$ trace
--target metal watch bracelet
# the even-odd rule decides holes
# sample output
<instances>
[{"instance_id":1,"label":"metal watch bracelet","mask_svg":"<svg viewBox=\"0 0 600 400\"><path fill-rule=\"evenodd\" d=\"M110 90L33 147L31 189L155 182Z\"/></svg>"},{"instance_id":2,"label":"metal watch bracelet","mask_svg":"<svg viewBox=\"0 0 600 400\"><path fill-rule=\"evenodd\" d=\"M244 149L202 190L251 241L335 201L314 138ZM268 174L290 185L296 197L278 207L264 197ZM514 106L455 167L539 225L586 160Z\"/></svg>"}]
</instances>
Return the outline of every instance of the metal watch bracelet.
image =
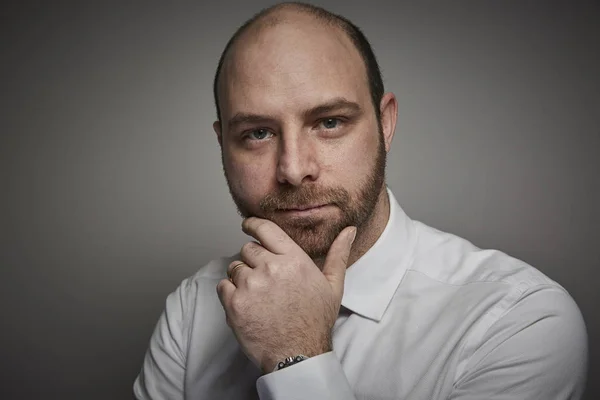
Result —
<instances>
[{"instance_id":1,"label":"metal watch bracelet","mask_svg":"<svg viewBox=\"0 0 600 400\"><path fill-rule=\"evenodd\" d=\"M298 356L284 358L286 359L285 360L278 363L275 368L274 372L290 366L296 364L309 358L310 357L308 357L304 355L296 355Z\"/></svg>"}]
</instances>

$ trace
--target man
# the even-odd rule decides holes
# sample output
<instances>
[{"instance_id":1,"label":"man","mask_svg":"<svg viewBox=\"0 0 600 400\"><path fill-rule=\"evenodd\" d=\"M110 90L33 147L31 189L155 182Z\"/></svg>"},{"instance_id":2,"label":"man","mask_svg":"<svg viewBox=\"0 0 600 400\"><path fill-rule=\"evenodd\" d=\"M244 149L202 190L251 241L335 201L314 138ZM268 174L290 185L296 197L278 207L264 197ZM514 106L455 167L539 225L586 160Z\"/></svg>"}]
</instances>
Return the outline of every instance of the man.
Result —
<instances>
[{"instance_id":1,"label":"man","mask_svg":"<svg viewBox=\"0 0 600 400\"><path fill-rule=\"evenodd\" d=\"M223 52L215 79L214 90L218 119L213 125L222 151L223 167L232 196L243 219L242 230L253 238L235 256L210 262L171 294L154 333L141 372L134 385L135 395L140 399L578 399L583 391L586 365L586 332L579 310L565 290L532 267L501 252L478 249L466 240L436 230L407 217L384 182L385 160L396 128L397 102L393 93L384 93L380 72L367 40L351 22L317 7L300 4L282 4L261 12L237 31Z\"/></svg>"}]
</instances>

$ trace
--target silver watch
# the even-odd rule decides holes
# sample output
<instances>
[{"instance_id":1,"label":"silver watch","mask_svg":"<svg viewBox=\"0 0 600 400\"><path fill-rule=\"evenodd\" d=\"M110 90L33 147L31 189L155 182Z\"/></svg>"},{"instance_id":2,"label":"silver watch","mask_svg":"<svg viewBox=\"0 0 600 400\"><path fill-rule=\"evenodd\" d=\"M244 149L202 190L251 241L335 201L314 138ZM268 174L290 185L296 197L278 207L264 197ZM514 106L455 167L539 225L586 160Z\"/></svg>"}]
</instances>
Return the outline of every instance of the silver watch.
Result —
<instances>
[{"instance_id":1,"label":"silver watch","mask_svg":"<svg viewBox=\"0 0 600 400\"><path fill-rule=\"evenodd\" d=\"M278 363L273 371L277 371L295 364L310 358L304 355L296 355L298 356L284 358L286 359L285 360Z\"/></svg>"}]
</instances>

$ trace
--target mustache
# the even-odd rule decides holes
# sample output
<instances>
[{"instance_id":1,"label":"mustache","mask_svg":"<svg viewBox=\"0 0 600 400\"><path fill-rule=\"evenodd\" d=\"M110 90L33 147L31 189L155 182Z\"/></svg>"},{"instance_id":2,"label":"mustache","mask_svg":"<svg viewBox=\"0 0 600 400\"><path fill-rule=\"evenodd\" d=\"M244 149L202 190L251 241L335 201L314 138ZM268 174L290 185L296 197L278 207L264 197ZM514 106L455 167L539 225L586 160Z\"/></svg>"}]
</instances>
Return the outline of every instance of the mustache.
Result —
<instances>
[{"instance_id":1,"label":"mustache","mask_svg":"<svg viewBox=\"0 0 600 400\"><path fill-rule=\"evenodd\" d=\"M334 188L323 188L315 186L301 186L299 187L287 187L278 189L276 192L267 194L260 202L260 207L263 212L270 213L283 209L300 208L314 205L331 204L342 207L348 203L350 199L349 192L345 189L340 187Z\"/></svg>"}]
</instances>

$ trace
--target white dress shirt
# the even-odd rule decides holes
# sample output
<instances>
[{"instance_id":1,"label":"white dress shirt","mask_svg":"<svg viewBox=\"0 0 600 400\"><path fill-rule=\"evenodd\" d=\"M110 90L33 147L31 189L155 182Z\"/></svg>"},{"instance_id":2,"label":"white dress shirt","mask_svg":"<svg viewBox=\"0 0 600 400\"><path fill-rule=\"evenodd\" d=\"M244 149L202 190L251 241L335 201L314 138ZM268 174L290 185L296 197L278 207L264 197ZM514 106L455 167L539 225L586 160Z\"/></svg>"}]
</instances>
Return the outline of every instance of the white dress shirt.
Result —
<instances>
[{"instance_id":1,"label":"white dress shirt","mask_svg":"<svg viewBox=\"0 0 600 400\"><path fill-rule=\"evenodd\" d=\"M528 264L495 250L481 250L462 238L437 230L407 217L388 188L390 203L389 221L375 245L347 270L341 311L333 329L333 351L313 357L284 369L264 375L244 355L225 320L225 315L216 292L216 284L226 276L226 267L236 256L212 261L182 283L167 299L166 307L151 338L142 369L134 384L134 393L138 399L200 400L205 399L373 399L473 400L492 399L547 400L580 399L585 383L587 356L587 335L580 311L565 289Z\"/></svg>"}]
</instances>

